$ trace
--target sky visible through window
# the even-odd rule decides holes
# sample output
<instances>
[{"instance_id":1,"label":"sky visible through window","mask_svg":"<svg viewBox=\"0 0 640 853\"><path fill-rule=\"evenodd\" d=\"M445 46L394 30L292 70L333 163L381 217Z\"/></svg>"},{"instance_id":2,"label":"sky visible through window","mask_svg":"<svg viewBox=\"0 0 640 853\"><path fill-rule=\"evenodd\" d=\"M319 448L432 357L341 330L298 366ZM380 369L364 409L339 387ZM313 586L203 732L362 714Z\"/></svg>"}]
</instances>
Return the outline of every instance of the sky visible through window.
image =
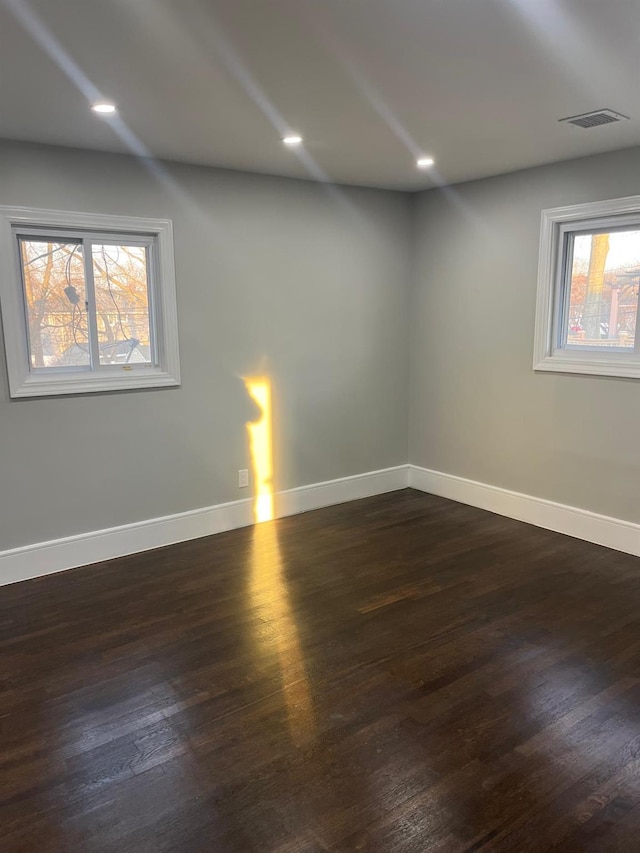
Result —
<instances>
[{"instance_id":1,"label":"sky visible through window","mask_svg":"<svg viewBox=\"0 0 640 853\"><path fill-rule=\"evenodd\" d=\"M607 256L606 271L613 271L626 266L640 266L640 230L633 231L613 232L609 233L609 250ZM574 260L581 262L585 269L588 265L591 254L591 234L577 236L574 245Z\"/></svg>"}]
</instances>

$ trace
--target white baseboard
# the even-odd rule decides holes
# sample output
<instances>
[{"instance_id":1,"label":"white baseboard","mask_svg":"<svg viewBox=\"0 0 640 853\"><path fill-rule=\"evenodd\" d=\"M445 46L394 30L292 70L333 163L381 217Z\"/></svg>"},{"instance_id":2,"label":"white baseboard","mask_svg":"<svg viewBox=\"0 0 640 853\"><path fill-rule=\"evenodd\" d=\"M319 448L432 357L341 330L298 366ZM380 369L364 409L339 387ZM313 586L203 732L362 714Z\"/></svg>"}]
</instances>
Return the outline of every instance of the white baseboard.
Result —
<instances>
[{"instance_id":1,"label":"white baseboard","mask_svg":"<svg viewBox=\"0 0 640 853\"><path fill-rule=\"evenodd\" d=\"M640 524L602 515L582 509L531 496L456 476L411 465L409 469L409 483L410 487L541 527L640 557Z\"/></svg>"},{"instance_id":2,"label":"white baseboard","mask_svg":"<svg viewBox=\"0 0 640 853\"><path fill-rule=\"evenodd\" d=\"M634 555L640 556L640 524L614 518L460 477L411 465L402 465L391 468L301 487L278 493L275 500L276 516L281 517L409 487L413 488ZM0 586L11 583L157 548L253 524L253 500L245 499L232 502L22 547L0 552Z\"/></svg>"},{"instance_id":3,"label":"white baseboard","mask_svg":"<svg viewBox=\"0 0 640 853\"><path fill-rule=\"evenodd\" d=\"M282 517L363 498L407 488L408 484L408 464L395 467L301 487L278 493L275 499L275 512L278 517Z\"/></svg>"},{"instance_id":4,"label":"white baseboard","mask_svg":"<svg viewBox=\"0 0 640 853\"><path fill-rule=\"evenodd\" d=\"M249 525L253 522L253 500L245 499L232 502L45 542L0 552L0 585L3 585L169 545ZM395 467L301 487L279 493L275 499L275 513L280 517L405 488L408 484L408 465Z\"/></svg>"}]
</instances>

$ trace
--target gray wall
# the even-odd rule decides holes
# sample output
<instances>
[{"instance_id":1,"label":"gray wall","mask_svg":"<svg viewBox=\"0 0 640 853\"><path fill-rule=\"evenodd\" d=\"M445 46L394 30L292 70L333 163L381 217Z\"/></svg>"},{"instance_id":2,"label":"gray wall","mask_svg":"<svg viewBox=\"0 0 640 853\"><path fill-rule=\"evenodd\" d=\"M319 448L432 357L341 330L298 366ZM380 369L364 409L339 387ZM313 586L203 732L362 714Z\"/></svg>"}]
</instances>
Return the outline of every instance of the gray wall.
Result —
<instances>
[{"instance_id":1,"label":"gray wall","mask_svg":"<svg viewBox=\"0 0 640 853\"><path fill-rule=\"evenodd\" d=\"M186 166L166 166L155 175L134 158L3 142L0 146L0 204L171 218L174 223L183 386L177 389L17 401L9 400L3 349L0 367L0 550L247 497L237 486L237 468L250 467L245 422L256 414L239 377L267 373L274 385L275 488L283 489L407 463L408 355L406 343L410 221L410 200L403 194L359 189L331 189L313 183Z\"/></svg>"},{"instance_id":2,"label":"gray wall","mask_svg":"<svg viewBox=\"0 0 640 853\"><path fill-rule=\"evenodd\" d=\"M639 522L640 383L627 380L534 373L531 368L540 212L542 208L640 193L640 149L616 152L410 196L373 190L327 188L313 183L186 166L163 166L155 174L133 158L14 143L0 143L0 203L171 218L174 222L183 384L179 389L19 401L9 400L4 362L0 363L0 550L247 497L237 486L237 468L250 467L245 422L256 414L239 377L267 373L274 384L276 489L285 489L407 462Z\"/></svg>"},{"instance_id":3,"label":"gray wall","mask_svg":"<svg viewBox=\"0 0 640 853\"><path fill-rule=\"evenodd\" d=\"M540 215L544 208L640 194L640 149L631 149L422 193L415 201L415 268L411 310L410 461L414 464L633 521L640 522L640 381L532 372L532 360Z\"/></svg>"}]
</instances>

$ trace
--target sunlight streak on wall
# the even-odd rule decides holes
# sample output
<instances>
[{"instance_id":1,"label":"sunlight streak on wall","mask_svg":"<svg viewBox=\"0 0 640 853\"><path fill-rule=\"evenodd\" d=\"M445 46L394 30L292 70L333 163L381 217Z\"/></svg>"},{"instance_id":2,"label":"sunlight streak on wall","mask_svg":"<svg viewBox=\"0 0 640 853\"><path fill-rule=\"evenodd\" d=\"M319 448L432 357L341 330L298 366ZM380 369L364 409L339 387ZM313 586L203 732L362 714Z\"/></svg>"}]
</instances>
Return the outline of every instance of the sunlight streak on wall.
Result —
<instances>
[{"instance_id":1,"label":"sunlight streak on wall","mask_svg":"<svg viewBox=\"0 0 640 853\"><path fill-rule=\"evenodd\" d=\"M261 522L268 521L274 519L273 481L272 420L271 397L271 385L268 378L260 377L253 377L244 380L247 391L262 413L258 421L247 423L255 487L255 522Z\"/></svg>"}]
</instances>

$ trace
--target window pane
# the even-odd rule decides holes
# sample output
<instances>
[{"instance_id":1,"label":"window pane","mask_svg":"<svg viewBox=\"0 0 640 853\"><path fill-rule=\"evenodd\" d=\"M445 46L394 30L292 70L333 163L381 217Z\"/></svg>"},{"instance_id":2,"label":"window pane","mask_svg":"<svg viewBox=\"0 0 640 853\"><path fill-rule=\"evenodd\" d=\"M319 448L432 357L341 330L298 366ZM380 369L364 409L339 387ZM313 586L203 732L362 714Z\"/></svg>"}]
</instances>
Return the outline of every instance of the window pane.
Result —
<instances>
[{"instance_id":1,"label":"window pane","mask_svg":"<svg viewBox=\"0 0 640 853\"><path fill-rule=\"evenodd\" d=\"M152 363L151 351L147 252L144 246L92 244L92 252L97 318L100 365Z\"/></svg>"},{"instance_id":2,"label":"window pane","mask_svg":"<svg viewBox=\"0 0 640 853\"><path fill-rule=\"evenodd\" d=\"M589 346L634 348L635 342L638 301L638 287L640 279L640 230L618 230L607 233L576 234L573 239L573 258L567 326L567 346Z\"/></svg>"},{"instance_id":3,"label":"window pane","mask_svg":"<svg viewBox=\"0 0 640 853\"><path fill-rule=\"evenodd\" d=\"M87 321L85 284L82 245L78 243L19 238L25 296L29 328L30 360L31 368L40 368L70 366L90 366L89 334Z\"/></svg>"}]
</instances>

